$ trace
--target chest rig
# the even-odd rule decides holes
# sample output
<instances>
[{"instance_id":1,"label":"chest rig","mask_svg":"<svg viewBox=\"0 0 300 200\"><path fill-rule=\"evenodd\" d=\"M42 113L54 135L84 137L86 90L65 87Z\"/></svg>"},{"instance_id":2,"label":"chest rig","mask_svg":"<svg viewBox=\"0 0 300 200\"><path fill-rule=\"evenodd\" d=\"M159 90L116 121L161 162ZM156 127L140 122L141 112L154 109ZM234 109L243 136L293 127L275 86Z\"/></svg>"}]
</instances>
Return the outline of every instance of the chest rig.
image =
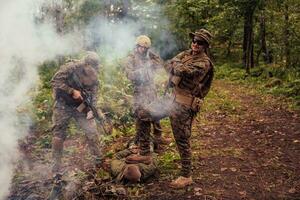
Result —
<instances>
[{"instance_id":1,"label":"chest rig","mask_svg":"<svg viewBox=\"0 0 300 200\"><path fill-rule=\"evenodd\" d=\"M207 94L210 88L213 77L213 65L211 61L207 55L192 56L192 55L187 53L182 56L182 58L179 58L182 66L190 68L198 68L199 72L197 76L196 75L192 76L181 76L171 75L170 80L174 87L174 91L175 101L179 103L183 104L191 108L196 111L199 110L204 98ZM204 64L208 62L210 63L209 67ZM199 63L203 63L202 66L199 66Z\"/></svg>"}]
</instances>

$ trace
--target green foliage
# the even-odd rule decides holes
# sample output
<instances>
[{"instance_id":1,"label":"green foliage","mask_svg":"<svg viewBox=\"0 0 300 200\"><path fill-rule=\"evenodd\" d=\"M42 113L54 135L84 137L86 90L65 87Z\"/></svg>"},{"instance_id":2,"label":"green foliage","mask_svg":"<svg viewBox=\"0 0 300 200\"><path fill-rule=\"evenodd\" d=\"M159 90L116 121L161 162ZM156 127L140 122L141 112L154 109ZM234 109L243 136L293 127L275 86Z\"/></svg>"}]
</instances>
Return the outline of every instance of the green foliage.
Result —
<instances>
[{"instance_id":1,"label":"green foliage","mask_svg":"<svg viewBox=\"0 0 300 200\"><path fill-rule=\"evenodd\" d=\"M251 70L251 74L248 76L246 75L244 70L240 68L236 67L231 67L233 66L229 64L224 64L216 69L216 79L222 79L241 82L240 83L249 85L253 85L263 92L264 92L279 96L284 96L290 98L295 102L296 106L299 106L300 94L300 78L299 80L300 75L300 71L294 68L288 69L280 67L262 66L255 68Z\"/></svg>"},{"instance_id":2,"label":"green foliage","mask_svg":"<svg viewBox=\"0 0 300 200\"><path fill-rule=\"evenodd\" d=\"M133 116L131 108L132 106L131 104L132 96L128 94L132 94L132 88L124 73L123 74L122 65L119 63L122 61L118 61L111 63L103 63L103 70L100 76L100 86L98 102L100 107L106 115L112 122L115 128L119 129L123 132L131 132L131 125L133 121Z\"/></svg>"},{"instance_id":3,"label":"green foliage","mask_svg":"<svg viewBox=\"0 0 300 200\"><path fill-rule=\"evenodd\" d=\"M50 81L51 79L58 67L58 62L54 61L47 61L40 66L39 69L40 80L37 92L34 95L34 99L33 101L34 107L33 111L34 115L34 123L36 123L39 128L43 130L49 130L51 126L52 107L53 103L52 93L51 88Z\"/></svg>"},{"instance_id":4,"label":"green foliage","mask_svg":"<svg viewBox=\"0 0 300 200\"><path fill-rule=\"evenodd\" d=\"M169 172L176 169L176 164L174 162L175 160L179 160L180 158L178 153L171 152L167 152L165 153L161 156L160 157L159 162L159 166L161 170L165 172Z\"/></svg>"}]
</instances>

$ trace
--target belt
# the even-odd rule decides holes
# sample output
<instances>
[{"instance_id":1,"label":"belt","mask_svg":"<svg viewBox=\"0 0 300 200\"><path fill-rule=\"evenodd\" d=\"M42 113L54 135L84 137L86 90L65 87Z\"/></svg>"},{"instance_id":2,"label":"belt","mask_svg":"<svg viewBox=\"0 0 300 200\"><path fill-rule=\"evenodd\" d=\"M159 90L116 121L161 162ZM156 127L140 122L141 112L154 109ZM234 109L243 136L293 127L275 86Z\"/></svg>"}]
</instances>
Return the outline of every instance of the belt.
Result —
<instances>
[{"instance_id":1,"label":"belt","mask_svg":"<svg viewBox=\"0 0 300 200\"><path fill-rule=\"evenodd\" d=\"M178 94L175 94L175 101L179 103L187 106L194 109L196 107L202 104L203 100L199 98L195 97L188 96L180 94L176 93Z\"/></svg>"}]
</instances>

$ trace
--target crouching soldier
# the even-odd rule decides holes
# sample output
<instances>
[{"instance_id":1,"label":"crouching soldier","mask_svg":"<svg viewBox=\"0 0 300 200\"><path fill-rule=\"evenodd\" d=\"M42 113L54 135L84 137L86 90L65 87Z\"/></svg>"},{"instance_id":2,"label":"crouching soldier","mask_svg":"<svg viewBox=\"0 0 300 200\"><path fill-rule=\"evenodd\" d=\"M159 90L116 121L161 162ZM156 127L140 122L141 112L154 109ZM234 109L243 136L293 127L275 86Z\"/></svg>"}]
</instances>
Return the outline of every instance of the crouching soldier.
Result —
<instances>
[{"instance_id":1,"label":"crouching soldier","mask_svg":"<svg viewBox=\"0 0 300 200\"><path fill-rule=\"evenodd\" d=\"M52 78L51 82L53 89L53 96L55 100L52 119L53 125L52 153L54 162L52 170L53 172L57 172L60 170L62 162L63 146L64 141L66 138L66 131L71 118L75 119L75 122L83 129L89 149L95 160L100 159L101 155L101 151L97 128L94 118L92 110L84 106L83 101L84 101L82 88L89 95L91 103L96 108L97 97L98 79L97 75L99 68L99 56L94 52L89 52L82 61L73 61L61 66L57 73Z\"/></svg>"},{"instance_id":2,"label":"crouching soldier","mask_svg":"<svg viewBox=\"0 0 300 200\"><path fill-rule=\"evenodd\" d=\"M155 154L149 159L138 155L139 151L138 146L133 145L129 148L119 152L115 155L115 157L111 162L111 174L114 179L116 183L123 183L121 184L144 182L151 177L158 177L159 173L157 166L157 163Z\"/></svg>"}]
</instances>

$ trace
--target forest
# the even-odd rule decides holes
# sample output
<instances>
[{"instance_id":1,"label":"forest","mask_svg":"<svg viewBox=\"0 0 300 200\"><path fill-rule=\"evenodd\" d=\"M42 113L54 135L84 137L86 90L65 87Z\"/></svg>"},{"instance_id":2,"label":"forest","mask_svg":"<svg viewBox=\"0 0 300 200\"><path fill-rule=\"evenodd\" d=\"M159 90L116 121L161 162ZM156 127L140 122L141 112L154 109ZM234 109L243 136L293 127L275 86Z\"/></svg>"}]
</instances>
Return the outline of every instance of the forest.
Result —
<instances>
[{"instance_id":1,"label":"forest","mask_svg":"<svg viewBox=\"0 0 300 200\"><path fill-rule=\"evenodd\" d=\"M61 186L55 199L243 199L300 199L300 56L300 5L298 0L98 0L25 0L18 0L14 2L0 2L0 26L4 28L0 36L0 63L4 66L0 73L1 93L0 115L1 119L0 154L0 200L27 200L48 199L51 191L57 185ZM109 160L119 151L126 148L127 142L135 136L134 116L132 108L133 94L133 86L124 73L123 60L133 48L136 37L140 35L147 35L151 40L151 49L155 52L166 62L192 45L189 33L202 28L209 30L213 35L209 50L209 54L214 64L214 79L210 90L193 123L191 140L193 184L183 189L175 190L168 187L168 183L176 177L180 167L180 159L173 136L169 118L161 120L163 135L173 139L158 155L159 176L140 184L128 185L121 185L114 183L109 171L103 168L95 169L91 166L90 157L82 130L78 129L73 121L68 128L68 135L64 145L64 158L65 172L60 180L55 178L51 172L53 98L51 80L61 65L72 60L82 59L86 51L95 51L100 57L99 83L97 107L105 119L104 126L107 133L102 135L104 156ZM169 76L162 68L155 77L155 85L159 96L163 96Z\"/></svg>"}]
</instances>

